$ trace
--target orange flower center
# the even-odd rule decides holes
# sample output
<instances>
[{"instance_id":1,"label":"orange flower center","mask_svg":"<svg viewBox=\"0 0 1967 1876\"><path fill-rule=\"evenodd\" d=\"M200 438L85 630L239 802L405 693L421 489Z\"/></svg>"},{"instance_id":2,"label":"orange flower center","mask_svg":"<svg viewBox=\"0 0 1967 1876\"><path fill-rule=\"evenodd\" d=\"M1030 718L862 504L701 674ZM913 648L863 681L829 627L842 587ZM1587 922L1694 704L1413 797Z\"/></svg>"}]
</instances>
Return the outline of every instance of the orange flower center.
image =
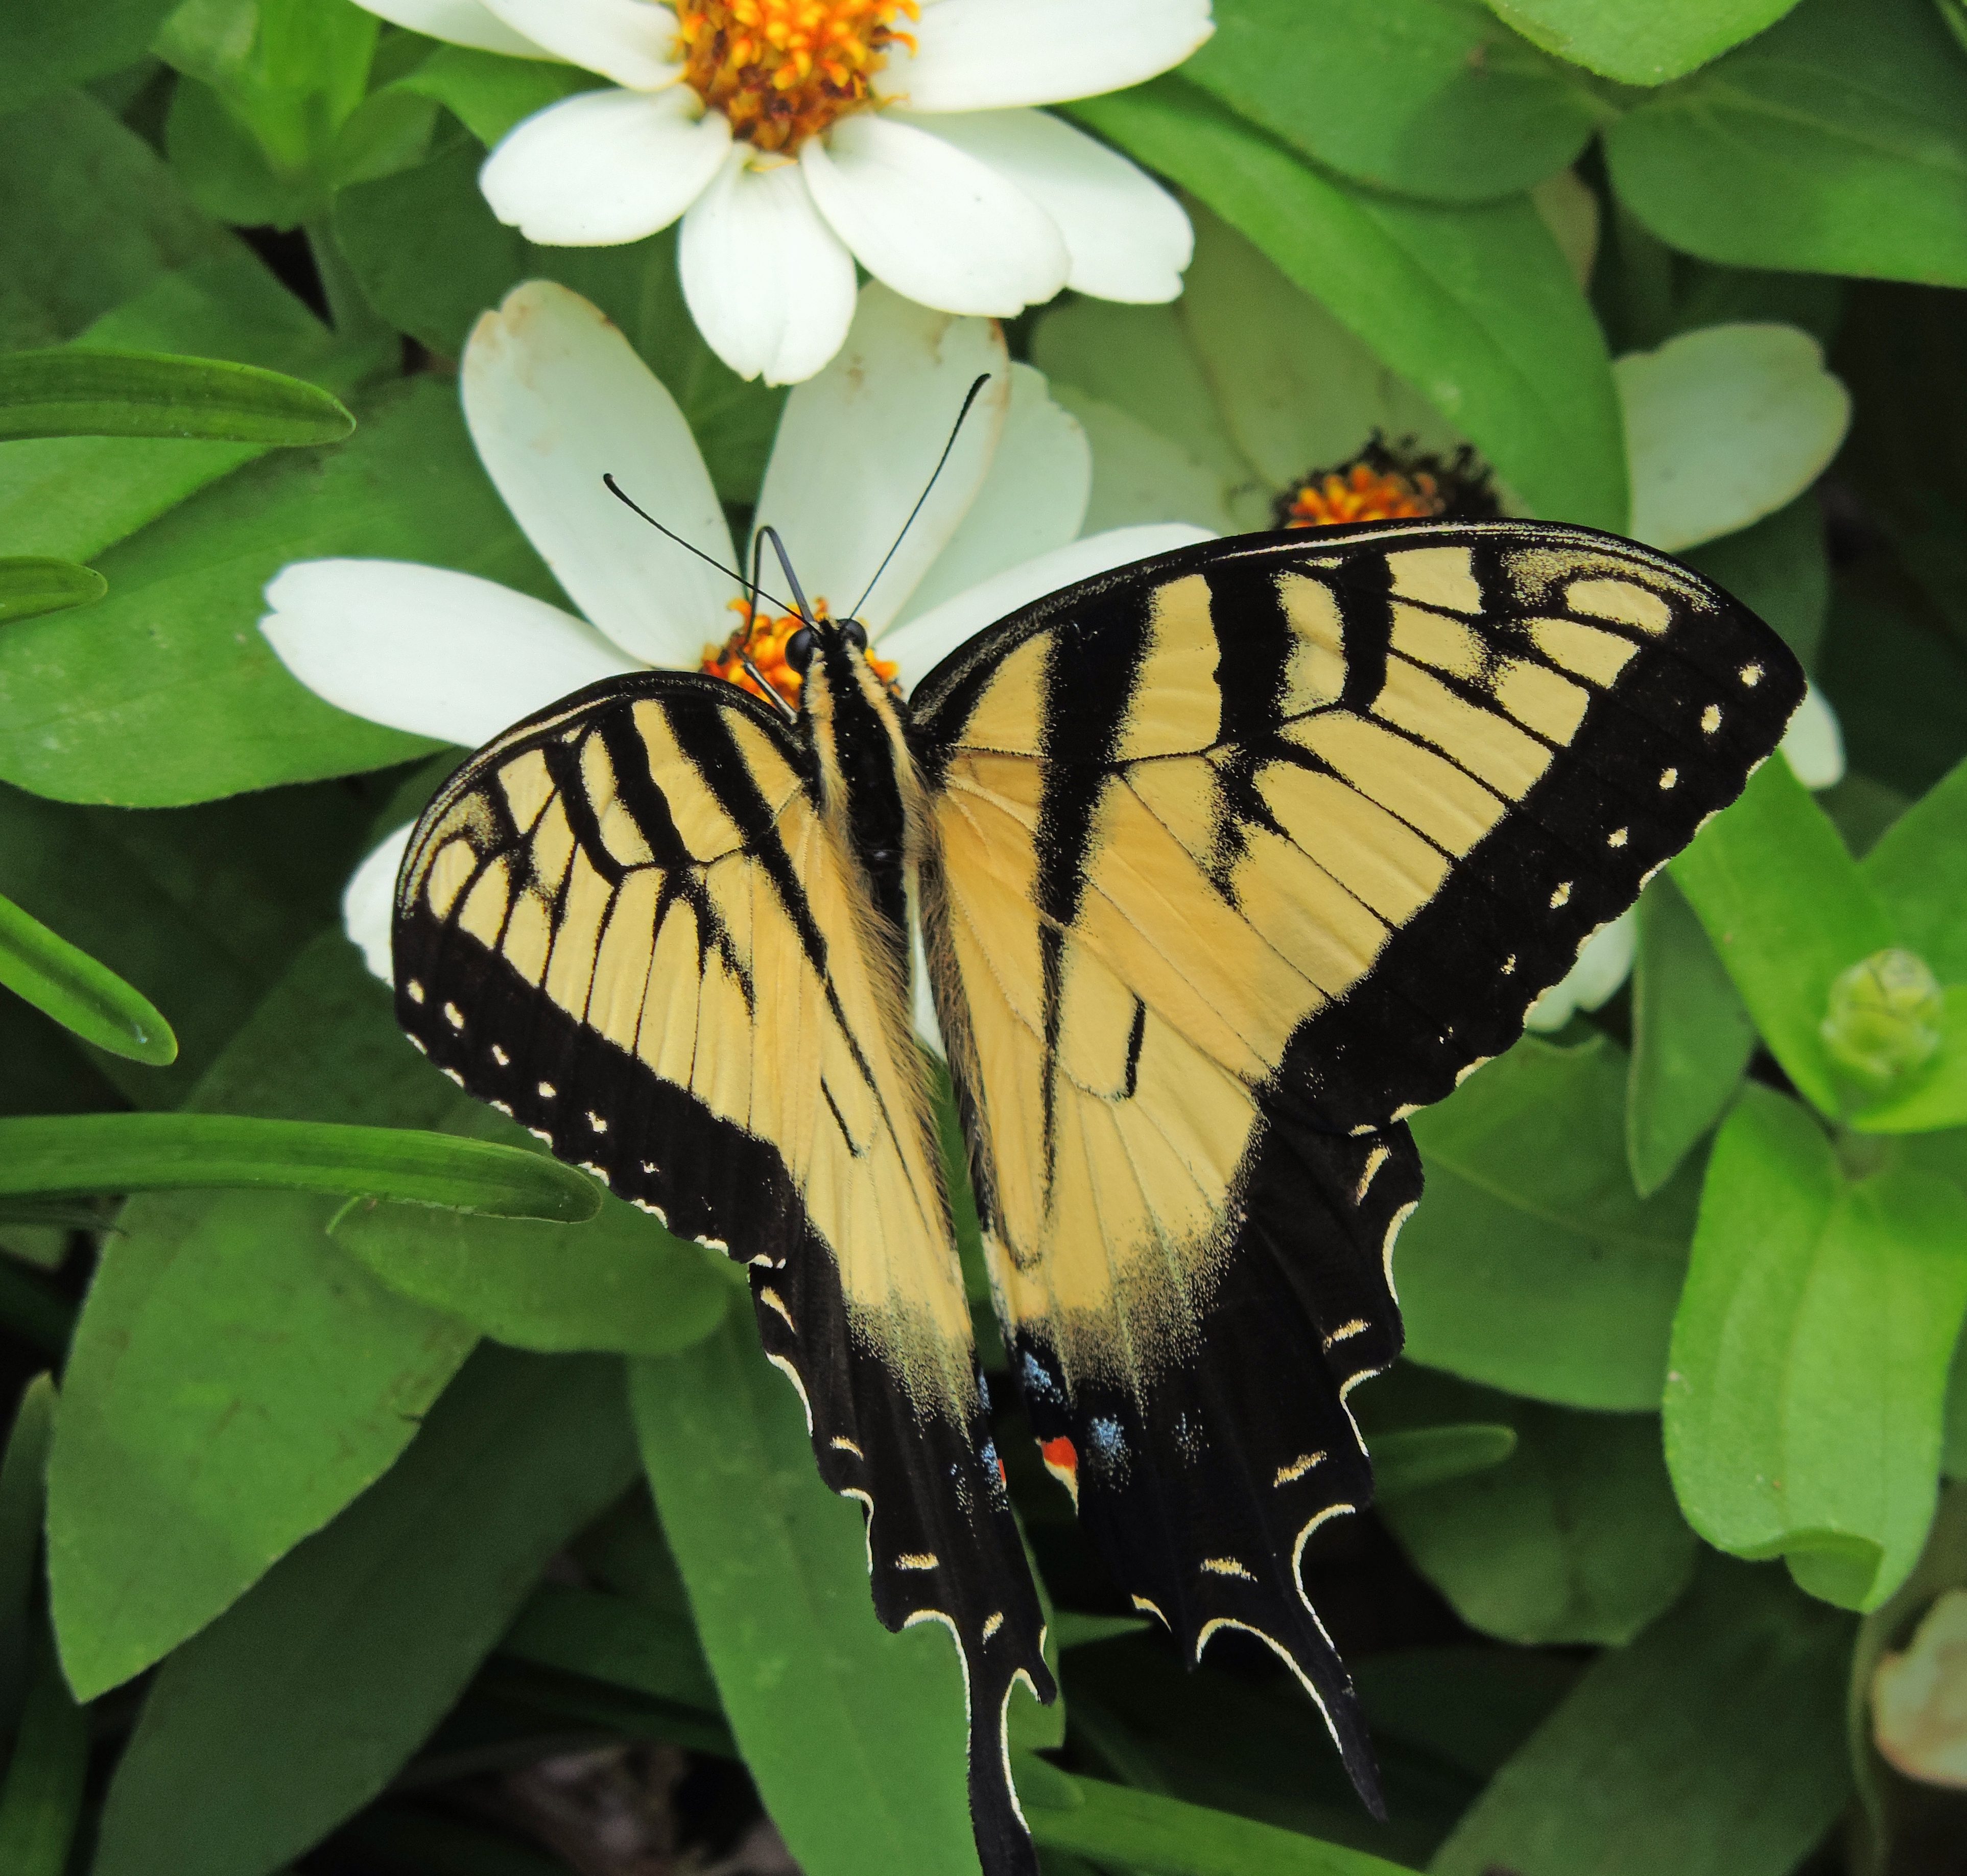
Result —
<instances>
[{"instance_id":1,"label":"orange flower center","mask_svg":"<svg viewBox=\"0 0 1967 1876\"><path fill-rule=\"evenodd\" d=\"M754 615L750 603L740 597L730 603L742 622L722 646L706 645L699 668L704 673L725 679L762 698L767 694L744 665L747 659L772 692L788 704L798 704L804 674L790 667L786 658L786 645L803 623L797 614L774 615L761 607ZM893 687L899 671L899 665L874 656L867 653L867 663L883 682ZM822 597L812 601L816 617L829 618L828 603Z\"/></svg>"},{"instance_id":2,"label":"orange flower center","mask_svg":"<svg viewBox=\"0 0 1967 1876\"><path fill-rule=\"evenodd\" d=\"M1436 477L1423 470L1410 474L1376 469L1361 461L1352 466L1348 473L1331 472L1302 484L1280 506L1280 524L1285 528L1302 528L1393 519L1425 519L1440 514L1446 505Z\"/></svg>"},{"instance_id":3,"label":"orange flower center","mask_svg":"<svg viewBox=\"0 0 1967 1876\"><path fill-rule=\"evenodd\" d=\"M725 115L735 136L764 151L795 150L804 141L870 101L871 79L887 64L887 47L898 42L914 50L914 38L893 25L896 17L919 18L919 0L698 0L678 7L679 30L673 55L685 66L684 78L708 107Z\"/></svg>"}]
</instances>

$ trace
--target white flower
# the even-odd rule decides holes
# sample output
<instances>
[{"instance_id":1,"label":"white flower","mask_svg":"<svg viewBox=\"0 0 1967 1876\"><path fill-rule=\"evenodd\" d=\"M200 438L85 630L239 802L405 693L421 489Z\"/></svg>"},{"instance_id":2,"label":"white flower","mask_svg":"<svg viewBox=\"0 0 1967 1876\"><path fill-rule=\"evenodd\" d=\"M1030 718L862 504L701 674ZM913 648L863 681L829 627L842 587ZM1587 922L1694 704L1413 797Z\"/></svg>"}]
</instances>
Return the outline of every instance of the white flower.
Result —
<instances>
[{"instance_id":1,"label":"white flower","mask_svg":"<svg viewBox=\"0 0 1967 1876\"><path fill-rule=\"evenodd\" d=\"M465 416L480 455L507 505L583 617L470 574L399 561L335 559L290 564L269 583L262 630L290 672L328 701L370 720L472 747L586 684L646 666L697 670L732 632L739 584L665 538L607 493L603 475L712 561L738 564L725 520L695 442L673 397L596 307L565 288L539 280L522 285L474 328L460 367ZM1188 524L1135 526L1077 539L1092 477L1086 436L1029 367L1012 364L995 322L931 312L869 284L838 358L787 399L757 512L777 529L809 597L862 619L876 655L909 685L975 632L1029 600L1095 573L1210 536ZM407 829L357 871L344 903L349 933L386 979L390 891ZM856 607L927 483L967 390L990 376L927 500L879 579ZM761 616L754 632L783 642L786 623Z\"/></svg>"},{"instance_id":2,"label":"white flower","mask_svg":"<svg viewBox=\"0 0 1967 1876\"><path fill-rule=\"evenodd\" d=\"M1007 316L1070 287L1105 299L1142 302L1174 299L1193 248L1190 225L1175 201L1121 155L1037 107L1137 84L1179 63L1211 33L1209 0L682 0L675 11L648 0L361 0L373 12L432 36L495 51L571 62L613 82L563 99L518 124L492 152L480 183L498 217L543 244L591 245L633 242L683 218L680 254L683 288L696 322L717 354L742 376L793 383L818 371L842 344L855 306L855 262L903 296L944 312Z\"/></svg>"},{"instance_id":3,"label":"white flower","mask_svg":"<svg viewBox=\"0 0 1967 1876\"><path fill-rule=\"evenodd\" d=\"M1599 928L1585 941L1571 971L1555 985L1546 990L1530 1008L1525 1018L1526 1028L1548 1033L1562 1028L1575 1011L1597 1010L1620 988L1631 971L1636 949L1636 907L1630 909Z\"/></svg>"}]
</instances>

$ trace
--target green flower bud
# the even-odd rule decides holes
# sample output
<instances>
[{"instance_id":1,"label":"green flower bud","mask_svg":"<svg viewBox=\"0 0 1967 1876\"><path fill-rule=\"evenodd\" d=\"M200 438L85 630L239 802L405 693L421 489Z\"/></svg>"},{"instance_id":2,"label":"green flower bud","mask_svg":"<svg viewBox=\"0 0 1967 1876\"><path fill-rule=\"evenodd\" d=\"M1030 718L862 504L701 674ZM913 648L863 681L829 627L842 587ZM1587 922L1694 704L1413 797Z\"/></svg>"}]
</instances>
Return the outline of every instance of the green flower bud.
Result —
<instances>
[{"instance_id":1,"label":"green flower bud","mask_svg":"<svg viewBox=\"0 0 1967 1876\"><path fill-rule=\"evenodd\" d=\"M1875 1085L1894 1081L1923 1066L1941 1047L1944 996L1937 979L1923 958L1895 946L1879 951L1842 972L1832 984L1820 1034L1833 1059L1855 1075Z\"/></svg>"}]
</instances>

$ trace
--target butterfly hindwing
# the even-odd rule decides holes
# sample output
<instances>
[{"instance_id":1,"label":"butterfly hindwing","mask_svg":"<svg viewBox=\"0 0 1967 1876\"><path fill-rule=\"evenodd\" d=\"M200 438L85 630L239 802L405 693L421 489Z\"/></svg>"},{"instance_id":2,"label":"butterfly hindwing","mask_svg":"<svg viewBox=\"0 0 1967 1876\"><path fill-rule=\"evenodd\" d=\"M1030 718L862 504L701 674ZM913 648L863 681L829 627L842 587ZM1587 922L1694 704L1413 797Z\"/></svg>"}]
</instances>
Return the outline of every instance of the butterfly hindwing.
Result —
<instances>
[{"instance_id":1,"label":"butterfly hindwing","mask_svg":"<svg viewBox=\"0 0 1967 1876\"><path fill-rule=\"evenodd\" d=\"M762 1344L800 1392L822 1477L864 1506L875 1607L890 1628L935 1619L951 1626L964 1656L971 1700L972 1810L998 1871L1029 1864L1002 1746L1006 1700L1020 1675L1048 1698L1038 1608L990 1436L921 1063L900 984L867 934L855 871L817 810L808 752L761 705L721 680L652 673L608 681L531 718L476 755L431 803L416 829L399 880L394 936L398 1019L437 1066L668 1225L747 1263Z\"/></svg>"},{"instance_id":2,"label":"butterfly hindwing","mask_svg":"<svg viewBox=\"0 0 1967 1876\"><path fill-rule=\"evenodd\" d=\"M916 689L914 731L940 834L922 894L935 998L963 1100L997 1300L1035 1428L1122 1584L1196 1655L1224 1625L1258 1632L1307 1682L1369 1802L1374 1774L1342 1667L1302 1587L1302 1548L1321 1522L1367 1502L1371 1474L1345 1396L1399 1353L1392 1240L1420 1192L1420 1161L1401 1121L1517 1037L1528 1007L1775 746L1803 688L1794 659L1759 621L1665 556L1583 529L1503 522L1330 530L1203 544L1051 596L964 647Z\"/></svg>"}]
</instances>

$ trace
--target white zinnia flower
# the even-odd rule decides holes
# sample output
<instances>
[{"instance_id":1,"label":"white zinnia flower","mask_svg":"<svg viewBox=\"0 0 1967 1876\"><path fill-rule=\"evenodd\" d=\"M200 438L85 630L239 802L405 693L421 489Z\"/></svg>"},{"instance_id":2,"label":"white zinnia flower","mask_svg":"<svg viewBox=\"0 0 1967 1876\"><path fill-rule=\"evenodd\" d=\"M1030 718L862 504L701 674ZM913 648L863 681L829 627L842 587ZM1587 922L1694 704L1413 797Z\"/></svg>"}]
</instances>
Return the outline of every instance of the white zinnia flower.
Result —
<instances>
[{"instance_id":1,"label":"white zinnia flower","mask_svg":"<svg viewBox=\"0 0 1967 1876\"><path fill-rule=\"evenodd\" d=\"M809 377L839 350L855 305L855 262L904 296L948 312L1008 316L1070 287L1103 299L1145 303L1174 299L1193 246L1181 208L1126 159L1059 119L1033 108L1135 85L1177 65L1212 32L1209 0L681 0L676 10L644 0L360 0L380 15L434 37L498 52L573 63L613 82L563 99L518 124L490 154L480 184L499 219L547 245L601 245L635 241L682 219L680 269L691 314L716 353L741 375L783 384Z\"/></svg>"},{"instance_id":2,"label":"white zinnia flower","mask_svg":"<svg viewBox=\"0 0 1967 1876\"><path fill-rule=\"evenodd\" d=\"M728 568L739 564L707 470L676 401L598 309L568 289L538 280L518 287L473 330L460 367L464 415L480 458L512 513L584 617L470 574L403 562L335 558L290 564L269 583L261 629L290 672L326 700L371 721L473 747L583 685L643 667L698 669L731 632L740 587L660 534L607 493L603 474L693 545ZM1079 425L1051 399L1038 372L1011 362L995 322L933 312L870 284L838 358L787 399L757 509L780 533L807 594L844 616L896 542L942 451L967 390L980 374L990 377L927 500L857 616L906 687L985 626L1047 592L1113 567L1210 537L1188 524L1135 526L1077 539L1091 484L1090 451ZM365 861L344 901L348 930L378 975L388 978L390 900L407 826Z\"/></svg>"}]
</instances>

